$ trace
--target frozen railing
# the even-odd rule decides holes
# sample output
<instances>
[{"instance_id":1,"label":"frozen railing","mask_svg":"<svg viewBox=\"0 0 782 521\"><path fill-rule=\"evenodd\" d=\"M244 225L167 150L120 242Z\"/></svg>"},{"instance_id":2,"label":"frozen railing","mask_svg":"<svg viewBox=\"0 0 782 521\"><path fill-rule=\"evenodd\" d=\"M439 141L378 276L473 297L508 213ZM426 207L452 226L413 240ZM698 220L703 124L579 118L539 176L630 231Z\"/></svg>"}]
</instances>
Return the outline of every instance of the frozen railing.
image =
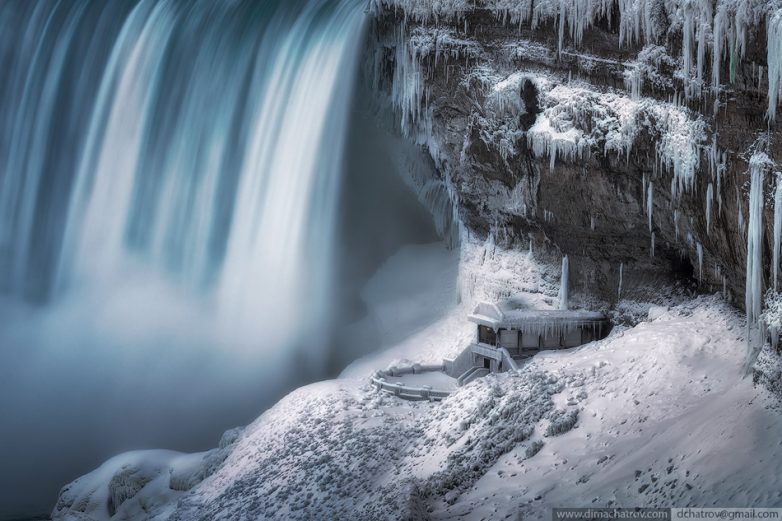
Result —
<instances>
[{"instance_id":1,"label":"frozen railing","mask_svg":"<svg viewBox=\"0 0 782 521\"><path fill-rule=\"evenodd\" d=\"M501 346L498 350L502 356L502 361L505 367L509 370L517 371L519 368L516 362L512 357L507 349Z\"/></svg>"},{"instance_id":2,"label":"frozen railing","mask_svg":"<svg viewBox=\"0 0 782 521\"><path fill-rule=\"evenodd\" d=\"M439 364L416 364L406 367L392 367L384 371L377 371L371 378L371 383L377 390L387 392L408 400L441 400L450 395L451 391L436 389L431 386L426 385L420 386L412 386L399 382L389 382L385 378L402 376L408 374L418 374L428 372L444 372L445 368L443 363Z\"/></svg>"}]
</instances>

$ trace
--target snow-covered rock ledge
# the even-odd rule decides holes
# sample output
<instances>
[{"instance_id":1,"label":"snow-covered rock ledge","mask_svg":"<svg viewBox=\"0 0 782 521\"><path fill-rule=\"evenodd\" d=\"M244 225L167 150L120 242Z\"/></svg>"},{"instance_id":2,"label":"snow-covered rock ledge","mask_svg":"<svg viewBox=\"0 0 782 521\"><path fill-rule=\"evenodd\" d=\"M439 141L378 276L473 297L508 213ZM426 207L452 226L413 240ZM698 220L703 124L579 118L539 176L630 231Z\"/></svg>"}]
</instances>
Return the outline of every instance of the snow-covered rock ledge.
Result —
<instances>
[{"instance_id":1,"label":"snow-covered rock ledge","mask_svg":"<svg viewBox=\"0 0 782 521\"><path fill-rule=\"evenodd\" d=\"M430 152L465 229L482 240L491 235L503 246L521 248L533 243L537 253L569 256L575 267L572 280L607 301L615 300L620 273L624 274L625 287L669 284L680 275L695 280L703 292L721 291L742 307L744 294L751 157L760 151L770 159L761 192L769 199L777 176L769 175L782 165L782 128L775 118L782 83L780 51L781 3L775 0L605 0L590 2L550 0L371 0L374 82L398 111L400 131ZM772 244L773 204L761 208L763 242ZM765 286L770 286L771 247L762 252Z\"/></svg>"},{"instance_id":2,"label":"snow-covered rock ledge","mask_svg":"<svg viewBox=\"0 0 782 521\"><path fill-rule=\"evenodd\" d=\"M631 328L618 327L607 339L571 350L543 352L518 372L488 376L458 390L440 403L410 402L374 391L365 376L350 376L305 387L290 394L243 431L218 469L186 493L171 488L177 470L201 458L158 452L121 455L65 488L53 516L56 520L157 519L185 520L298 519L400 519L503 518L520 514L546 519L551 506L620 505L781 506L782 492L776 470L782 462L782 421L775 409L777 401L740 372L745 350L742 319L718 297L700 297L669 308L653 308L650 318ZM460 308L419 334L423 339L465 311ZM112 517L109 505L124 498Z\"/></svg>"}]
</instances>

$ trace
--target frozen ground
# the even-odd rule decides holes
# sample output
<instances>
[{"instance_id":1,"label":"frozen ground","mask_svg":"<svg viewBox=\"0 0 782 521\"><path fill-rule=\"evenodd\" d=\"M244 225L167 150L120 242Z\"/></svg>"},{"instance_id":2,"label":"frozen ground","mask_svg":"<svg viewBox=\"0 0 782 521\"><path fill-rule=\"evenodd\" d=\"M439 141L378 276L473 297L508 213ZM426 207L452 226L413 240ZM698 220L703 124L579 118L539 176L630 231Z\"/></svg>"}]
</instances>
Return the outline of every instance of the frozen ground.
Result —
<instances>
[{"instance_id":1,"label":"frozen ground","mask_svg":"<svg viewBox=\"0 0 782 521\"><path fill-rule=\"evenodd\" d=\"M420 387L426 385L430 386L435 389L448 391L456 389L456 379L449 376L443 372L435 371L430 371L422 373L401 375L397 377L388 377L385 379L391 383L402 383L408 386L415 387Z\"/></svg>"},{"instance_id":2,"label":"frozen ground","mask_svg":"<svg viewBox=\"0 0 782 521\"><path fill-rule=\"evenodd\" d=\"M601 505L782 506L782 488L778 472L782 459L782 422L776 400L740 372L745 350L742 319L716 296L691 299L672 306L648 308L645 320L632 327L617 327L608 338L572 350L542 352L518 372L486 377L459 389L441 403L409 402L373 391L365 377L373 369L396 360L424 360L448 354L470 336L470 326L462 327L470 308L464 280L473 281L472 295L503 287L492 274L504 278L502 264L531 274L538 269L530 259L477 255L484 246L468 245L462 256L462 268L472 265L472 273L458 277L463 304L446 310L445 316L379 356L356 362L340 379L309 385L290 394L245 429L215 472L187 492L170 493L160 486L134 488L117 512L127 509L147 515L131 519L213 520L272 519L460 519L545 518L551 507ZM61 501L55 519L107 519L108 510L100 508L122 466L115 462L71 485L68 494L79 502ZM542 285L526 289L529 302L551 302L552 288ZM148 453L155 466L177 468L165 458ZM506 285L523 285L521 276Z\"/></svg>"}]
</instances>

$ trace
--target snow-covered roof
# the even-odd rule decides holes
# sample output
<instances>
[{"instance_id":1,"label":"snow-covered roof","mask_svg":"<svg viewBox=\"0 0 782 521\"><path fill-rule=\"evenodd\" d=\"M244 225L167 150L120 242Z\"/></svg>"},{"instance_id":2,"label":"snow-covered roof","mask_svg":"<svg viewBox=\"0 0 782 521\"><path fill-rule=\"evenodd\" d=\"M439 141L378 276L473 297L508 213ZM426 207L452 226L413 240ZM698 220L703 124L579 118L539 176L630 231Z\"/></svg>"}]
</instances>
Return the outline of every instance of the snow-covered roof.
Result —
<instances>
[{"instance_id":1,"label":"snow-covered roof","mask_svg":"<svg viewBox=\"0 0 782 521\"><path fill-rule=\"evenodd\" d=\"M605 322L609 319L603 313L581 310L539 310L519 309L501 310L498 305L487 303L479 303L468 319L475 323L496 329L502 328L513 329L526 329L532 326L544 326L549 327L556 326L572 328L587 325L594 325L599 322Z\"/></svg>"}]
</instances>

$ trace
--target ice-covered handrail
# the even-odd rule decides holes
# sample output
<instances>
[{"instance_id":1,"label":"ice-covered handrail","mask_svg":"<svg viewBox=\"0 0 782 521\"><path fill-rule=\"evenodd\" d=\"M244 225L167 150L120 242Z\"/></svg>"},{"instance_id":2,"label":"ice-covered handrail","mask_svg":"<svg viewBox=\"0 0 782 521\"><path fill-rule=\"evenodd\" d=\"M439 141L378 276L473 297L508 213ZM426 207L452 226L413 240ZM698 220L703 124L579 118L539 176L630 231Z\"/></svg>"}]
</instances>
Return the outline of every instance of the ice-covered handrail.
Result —
<instances>
[{"instance_id":1,"label":"ice-covered handrail","mask_svg":"<svg viewBox=\"0 0 782 521\"><path fill-rule=\"evenodd\" d=\"M509 370L517 371L519 368L517 364L510 354L506 348L502 347L498 349L502 355L503 363L505 363Z\"/></svg>"},{"instance_id":2,"label":"ice-covered handrail","mask_svg":"<svg viewBox=\"0 0 782 521\"><path fill-rule=\"evenodd\" d=\"M393 383L386 380L387 377L401 376L407 374L418 374L426 372L441 371L445 370L444 364L416 364L406 367L392 367L386 370L380 370L374 373L370 379L373 386L379 391L385 391L404 399L421 400L440 400L449 396L451 392L440 389L436 389L430 386L409 386L402 383Z\"/></svg>"}]
</instances>

